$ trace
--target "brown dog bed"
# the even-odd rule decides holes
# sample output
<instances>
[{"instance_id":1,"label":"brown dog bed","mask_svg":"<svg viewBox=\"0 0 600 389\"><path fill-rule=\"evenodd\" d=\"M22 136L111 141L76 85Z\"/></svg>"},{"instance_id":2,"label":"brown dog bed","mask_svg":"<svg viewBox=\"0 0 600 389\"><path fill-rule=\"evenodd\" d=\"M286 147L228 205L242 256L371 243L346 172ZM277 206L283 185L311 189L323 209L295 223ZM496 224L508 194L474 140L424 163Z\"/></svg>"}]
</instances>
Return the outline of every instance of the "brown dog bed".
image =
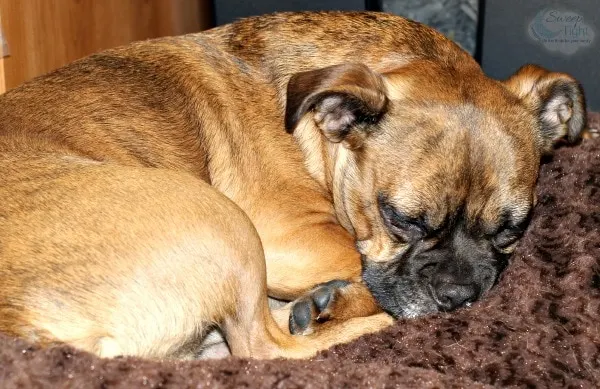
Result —
<instances>
[{"instance_id":1,"label":"brown dog bed","mask_svg":"<svg viewBox=\"0 0 600 389\"><path fill-rule=\"evenodd\" d=\"M309 361L258 361L229 358L224 360L162 363L129 358L103 360L68 347L40 348L0 334L0 388L135 388L326 388L466 387L507 386L534 388L554 387L593 388L600 384L600 139L588 139L578 146L561 148L542 167L538 190L539 203L530 226L500 283L486 298L469 309L426 318L399 321L395 326L380 333L366 336L352 343L338 346ZM591 114L590 128L600 129L600 114Z\"/></svg>"}]
</instances>

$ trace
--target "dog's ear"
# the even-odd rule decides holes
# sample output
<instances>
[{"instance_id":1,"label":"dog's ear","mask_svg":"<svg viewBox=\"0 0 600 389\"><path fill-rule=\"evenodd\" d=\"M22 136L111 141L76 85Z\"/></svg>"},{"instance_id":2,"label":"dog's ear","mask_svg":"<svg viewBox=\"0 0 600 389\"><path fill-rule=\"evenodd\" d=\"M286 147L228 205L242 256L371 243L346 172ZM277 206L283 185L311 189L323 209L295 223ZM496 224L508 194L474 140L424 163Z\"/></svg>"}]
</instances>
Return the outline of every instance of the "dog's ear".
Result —
<instances>
[{"instance_id":1,"label":"dog's ear","mask_svg":"<svg viewBox=\"0 0 600 389\"><path fill-rule=\"evenodd\" d=\"M292 133L302 118L309 112L313 113L313 119L328 140L337 143L341 142L350 149L360 148L365 138L381 118L385 111L388 103L382 76L362 64L350 63L294 74L288 82L285 118L285 127L288 133Z\"/></svg>"},{"instance_id":2,"label":"dog's ear","mask_svg":"<svg viewBox=\"0 0 600 389\"><path fill-rule=\"evenodd\" d=\"M557 142L565 138L570 142L576 142L581 136L586 123L586 110L584 94L581 85L569 75L562 73L551 72L536 65L526 65L521 68L505 82L506 86L524 102L526 106L530 108L538 118L540 125L540 136L542 153L549 153Z\"/></svg>"}]
</instances>

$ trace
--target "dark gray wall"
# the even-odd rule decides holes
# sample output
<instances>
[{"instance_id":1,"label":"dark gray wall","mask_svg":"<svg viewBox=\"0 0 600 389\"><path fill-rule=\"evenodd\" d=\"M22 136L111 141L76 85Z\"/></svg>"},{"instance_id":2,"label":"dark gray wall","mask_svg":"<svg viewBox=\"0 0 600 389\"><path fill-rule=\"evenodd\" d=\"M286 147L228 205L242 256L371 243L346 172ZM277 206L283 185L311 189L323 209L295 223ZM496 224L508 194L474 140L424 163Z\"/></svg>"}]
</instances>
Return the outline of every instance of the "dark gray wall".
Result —
<instances>
[{"instance_id":1,"label":"dark gray wall","mask_svg":"<svg viewBox=\"0 0 600 389\"><path fill-rule=\"evenodd\" d=\"M484 71L494 78L506 78L525 63L535 63L556 71L566 72L577 78L582 84L586 93L589 108L600 111L600 0L564 0L560 1L544 0L487 0L484 7L481 58ZM546 45L552 45L547 40L566 39L586 40L593 34L591 44L584 46L579 43L571 43L561 46L562 51L551 51L541 41L546 40ZM568 16L580 15L580 19L565 21L557 20L556 16ZM535 18L542 10L547 10L541 17ZM571 36L572 32L579 33L578 37ZM571 54L576 45L578 49ZM559 12L550 13L553 9Z\"/></svg>"},{"instance_id":2,"label":"dark gray wall","mask_svg":"<svg viewBox=\"0 0 600 389\"><path fill-rule=\"evenodd\" d=\"M365 0L262 0L214 0L215 21L217 26L228 23L242 17L257 15L279 11L325 10L365 10Z\"/></svg>"}]
</instances>

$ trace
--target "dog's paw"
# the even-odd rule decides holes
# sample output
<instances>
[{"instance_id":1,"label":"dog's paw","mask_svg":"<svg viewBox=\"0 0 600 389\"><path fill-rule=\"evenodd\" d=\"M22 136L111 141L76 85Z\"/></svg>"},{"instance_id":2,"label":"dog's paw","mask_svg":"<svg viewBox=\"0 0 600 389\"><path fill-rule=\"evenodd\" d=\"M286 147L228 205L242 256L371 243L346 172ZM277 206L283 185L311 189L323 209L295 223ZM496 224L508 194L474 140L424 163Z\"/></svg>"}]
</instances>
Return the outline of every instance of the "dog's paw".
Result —
<instances>
[{"instance_id":1,"label":"dog's paw","mask_svg":"<svg viewBox=\"0 0 600 389\"><path fill-rule=\"evenodd\" d=\"M343 288L348 286L351 282L340 280L334 280L319 285L306 295L293 302L290 312L289 319L289 330L291 334L307 335L314 332L316 326L331 320L336 316L334 310L336 303L341 296Z\"/></svg>"}]
</instances>

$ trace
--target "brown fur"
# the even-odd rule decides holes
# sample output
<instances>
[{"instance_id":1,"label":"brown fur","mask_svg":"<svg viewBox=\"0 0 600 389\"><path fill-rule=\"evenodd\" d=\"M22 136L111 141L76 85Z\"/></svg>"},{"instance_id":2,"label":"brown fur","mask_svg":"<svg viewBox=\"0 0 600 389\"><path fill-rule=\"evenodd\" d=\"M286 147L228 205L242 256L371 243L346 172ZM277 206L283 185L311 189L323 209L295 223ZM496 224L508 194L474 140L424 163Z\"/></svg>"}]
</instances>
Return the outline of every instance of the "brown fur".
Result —
<instances>
[{"instance_id":1,"label":"brown fur","mask_svg":"<svg viewBox=\"0 0 600 389\"><path fill-rule=\"evenodd\" d=\"M372 13L299 13L252 18L200 34L141 42L96 54L41 77L0 97L0 266L0 330L42 342L64 341L101 355L132 354L160 358L193 356L198 340L211 325L223 325L233 354L260 357L303 357L334 344L383 327L391 322L361 282L361 254L376 262L387 262L407 248L387 231L376 203L379 189L386 188L391 200L413 217L426 216L433 227L440 227L454 210L466 205L468 220L492 230L498 227L504 207L520 208L523 219L531 206L540 155L565 134L575 140L584 122L583 97L577 83L568 76L528 66L504 84L487 78L466 53L431 29L398 17ZM279 327L268 311L266 295L291 300L311 291L314 286L334 278L355 282L339 293L327 316L330 323L307 337L291 336L286 328L290 307L275 313Z\"/></svg>"}]
</instances>

